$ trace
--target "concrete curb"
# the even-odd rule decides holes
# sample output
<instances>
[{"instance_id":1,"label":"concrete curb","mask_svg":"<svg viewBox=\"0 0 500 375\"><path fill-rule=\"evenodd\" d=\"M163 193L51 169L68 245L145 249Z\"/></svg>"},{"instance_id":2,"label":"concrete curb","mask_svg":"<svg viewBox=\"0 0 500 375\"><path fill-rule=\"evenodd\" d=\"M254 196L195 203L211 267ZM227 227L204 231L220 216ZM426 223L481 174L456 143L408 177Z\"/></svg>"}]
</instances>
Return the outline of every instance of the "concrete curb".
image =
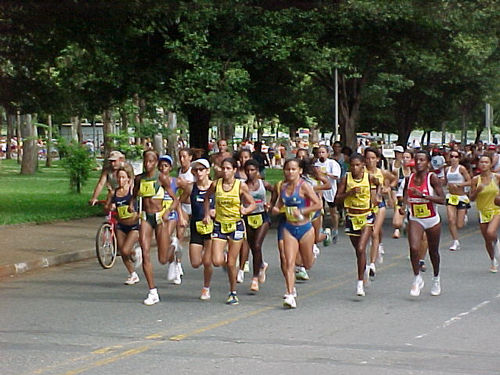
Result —
<instances>
[{"instance_id":1,"label":"concrete curb","mask_svg":"<svg viewBox=\"0 0 500 375\"><path fill-rule=\"evenodd\" d=\"M89 249L85 250L75 251L46 257L42 257L36 260L25 262L15 263L17 264L0 265L0 277L6 277L13 276L33 270L50 267L72 262L94 258L96 257L95 249Z\"/></svg>"}]
</instances>

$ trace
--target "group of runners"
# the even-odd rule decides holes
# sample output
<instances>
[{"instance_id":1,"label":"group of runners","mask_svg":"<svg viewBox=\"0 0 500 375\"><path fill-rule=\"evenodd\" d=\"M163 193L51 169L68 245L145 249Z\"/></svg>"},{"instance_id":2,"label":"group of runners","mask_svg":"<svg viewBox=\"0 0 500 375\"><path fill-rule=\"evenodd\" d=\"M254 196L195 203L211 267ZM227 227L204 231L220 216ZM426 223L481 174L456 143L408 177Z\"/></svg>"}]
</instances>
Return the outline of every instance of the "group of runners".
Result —
<instances>
[{"instance_id":1,"label":"group of runners","mask_svg":"<svg viewBox=\"0 0 500 375\"><path fill-rule=\"evenodd\" d=\"M284 308L295 308L297 304L296 280L308 280L308 273L320 252L319 243L328 246L338 235L338 224L342 222L354 248L357 262L356 296L365 296L365 288L376 276L376 264L383 262L383 225L387 209L393 209L393 238L399 238L402 230L408 233L409 253L414 277L410 289L410 296L419 296L424 286L423 274L426 270L425 258L428 252L433 271L431 295L441 295L439 246L441 233L441 222L436 205L445 205L452 239L449 250L460 250L459 230L466 224L471 201L476 200L481 230L490 262L490 272L497 272L500 253L497 232L500 221L500 176L494 172L499 155L490 148L477 155L474 165L461 163L467 155L453 146L448 152L405 149L401 146L395 146L393 162L388 166L378 148L368 147L360 153L351 153L336 142L332 153L326 144L312 150L300 149L283 164L283 179L273 186L264 179L263 164L258 155L244 148L235 154L228 152L226 140L219 140L217 152L204 158L187 147L180 150L177 177L172 177L173 159L168 155L158 155L153 149L143 152L143 172L136 176L120 151L112 151L109 157L109 168L104 169L89 204L94 204L105 185L108 189L106 209L118 212L117 239L119 251L129 275L124 284L131 285L140 282L136 269L141 262L149 290L144 305L158 304L160 297L155 282L150 250L153 234L156 240L159 264L167 264L167 279L175 284L182 284L182 247L188 242L189 260L193 268L203 267L203 285L200 295L201 300L209 300L213 267L224 267L228 277L228 295L226 304L238 305L237 284L242 283L250 252L252 256L252 277L249 290L256 294L265 282L268 264L264 259L262 247L273 217L277 225L277 246L285 287L283 302ZM326 211L330 216L329 227L322 222ZM439 156L445 161L436 167L434 156Z\"/></svg>"}]
</instances>

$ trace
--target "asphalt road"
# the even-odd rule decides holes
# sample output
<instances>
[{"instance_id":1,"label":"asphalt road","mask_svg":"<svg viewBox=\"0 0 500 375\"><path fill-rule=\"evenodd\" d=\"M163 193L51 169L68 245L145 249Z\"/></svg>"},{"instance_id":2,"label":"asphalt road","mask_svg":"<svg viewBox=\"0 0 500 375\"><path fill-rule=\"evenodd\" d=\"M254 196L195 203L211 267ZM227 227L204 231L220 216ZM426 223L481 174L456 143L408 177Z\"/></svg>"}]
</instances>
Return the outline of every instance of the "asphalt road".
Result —
<instances>
[{"instance_id":1,"label":"asphalt road","mask_svg":"<svg viewBox=\"0 0 500 375\"><path fill-rule=\"evenodd\" d=\"M500 374L500 274L488 273L489 263L473 213L469 224L462 232L462 251L448 252L449 234L444 226L441 245L441 264L442 296L430 296L431 266L424 276L426 285L420 297L413 298L408 295L412 280L406 238L393 241L388 219L385 228L385 259L378 269L377 278L366 291L366 297L355 297L355 255L348 238L342 234L337 245L322 249L321 255L311 272L311 280L298 284L298 309L285 311L281 306L285 283L278 267L275 231L269 233L265 243L265 259L270 265L267 281L256 295L249 295L249 276L239 287L240 306L226 306L227 276L222 270L216 268L212 285L212 300L206 303L198 299L201 287L202 270L192 270L186 257L184 261L185 276L181 286L169 285L166 280L166 267L155 267L162 302L149 308L141 303L148 293L145 280L134 286L122 285L127 275L120 263L111 270L102 270L95 261L84 261L0 280L0 375L49 374L262 374Z\"/></svg>"}]
</instances>

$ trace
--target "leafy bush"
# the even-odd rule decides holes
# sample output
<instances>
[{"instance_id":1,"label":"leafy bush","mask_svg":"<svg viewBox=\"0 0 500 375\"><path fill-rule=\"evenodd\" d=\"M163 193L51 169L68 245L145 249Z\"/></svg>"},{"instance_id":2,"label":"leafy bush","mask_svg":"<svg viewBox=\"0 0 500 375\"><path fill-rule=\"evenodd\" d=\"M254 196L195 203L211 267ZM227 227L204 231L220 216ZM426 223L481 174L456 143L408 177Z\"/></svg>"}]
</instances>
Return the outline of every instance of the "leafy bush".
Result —
<instances>
[{"instance_id":1,"label":"leafy bush","mask_svg":"<svg viewBox=\"0 0 500 375\"><path fill-rule=\"evenodd\" d=\"M70 180L70 188L80 194L81 192L81 188L89 178L91 171L95 164L95 161L92 157L87 148L74 142L65 145L65 156L61 163L64 169L65 169L69 172Z\"/></svg>"}]
</instances>

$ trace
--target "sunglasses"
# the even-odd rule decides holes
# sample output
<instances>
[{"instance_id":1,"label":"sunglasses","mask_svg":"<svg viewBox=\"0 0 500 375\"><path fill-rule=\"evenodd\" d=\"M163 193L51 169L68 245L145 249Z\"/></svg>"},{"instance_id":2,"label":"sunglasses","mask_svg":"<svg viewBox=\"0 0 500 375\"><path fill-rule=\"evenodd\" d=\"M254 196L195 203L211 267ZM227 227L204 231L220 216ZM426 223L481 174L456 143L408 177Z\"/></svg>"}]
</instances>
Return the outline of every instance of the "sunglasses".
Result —
<instances>
[{"instance_id":1,"label":"sunglasses","mask_svg":"<svg viewBox=\"0 0 500 375\"><path fill-rule=\"evenodd\" d=\"M450 158L459 158L459 156L457 155L450 155Z\"/></svg>"},{"instance_id":2,"label":"sunglasses","mask_svg":"<svg viewBox=\"0 0 500 375\"><path fill-rule=\"evenodd\" d=\"M192 168L191 171L193 172L197 172L205 170L207 168Z\"/></svg>"}]
</instances>

